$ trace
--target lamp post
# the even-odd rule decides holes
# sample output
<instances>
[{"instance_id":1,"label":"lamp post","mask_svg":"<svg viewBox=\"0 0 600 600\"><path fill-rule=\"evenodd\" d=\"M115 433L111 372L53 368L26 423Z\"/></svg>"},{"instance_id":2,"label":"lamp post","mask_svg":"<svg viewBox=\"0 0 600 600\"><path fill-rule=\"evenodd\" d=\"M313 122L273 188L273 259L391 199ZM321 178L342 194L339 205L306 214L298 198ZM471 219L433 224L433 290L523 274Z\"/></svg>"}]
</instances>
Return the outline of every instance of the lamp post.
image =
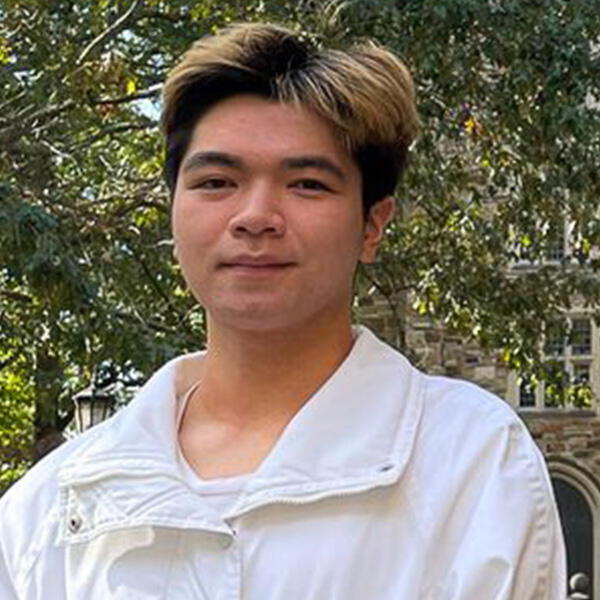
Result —
<instances>
[{"instance_id":1,"label":"lamp post","mask_svg":"<svg viewBox=\"0 0 600 600\"><path fill-rule=\"evenodd\" d=\"M107 419L114 411L115 399L116 401L114 386L110 386L99 388L92 384L78 393L72 398L75 405L75 421L77 432L81 433L93 426Z\"/></svg>"}]
</instances>

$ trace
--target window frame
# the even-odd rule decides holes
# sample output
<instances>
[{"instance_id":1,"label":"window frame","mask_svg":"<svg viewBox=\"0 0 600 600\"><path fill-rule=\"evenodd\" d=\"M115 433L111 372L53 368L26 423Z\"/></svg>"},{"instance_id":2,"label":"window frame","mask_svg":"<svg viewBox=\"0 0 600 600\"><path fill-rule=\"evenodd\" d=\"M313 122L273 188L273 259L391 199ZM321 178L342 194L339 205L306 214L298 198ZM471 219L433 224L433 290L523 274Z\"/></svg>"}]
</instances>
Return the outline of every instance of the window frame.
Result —
<instances>
[{"instance_id":1,"label":"window frame","mask_svg":"<svg viewBox=\"0 0 600 600\"><path fill-rule=\"evenodd\" d=\"M597 328L591 313L586 311L574 311L565 315L563 319L568 325L563 328L564 334L563 353L546 353L546 340L543 341L544 357L550 364L554 364L563 370L567 376L567 389L575 384L577 370L584 369L588 372L587 382L594 396L597 397L597 361L596 357L598 348L597 333ZM530 411L557 410L591 410L587 408L580 408L569 402L567 397L563 406L548 402L547 393L547 384L541 380L532 390L527 390L526 401L522 402L522 391L531 385L516 372L512 372L509 384L512 390L510 399L517 410ZM573 323L586 320L589 325L589 343L582 346L589 351L583 353L573 352ZM596 410L596 401L592 407L591 409ZM530 399L533 394L533 403ZM558 348L561 344L555 344Z\"/></svg>"}]
</instances>

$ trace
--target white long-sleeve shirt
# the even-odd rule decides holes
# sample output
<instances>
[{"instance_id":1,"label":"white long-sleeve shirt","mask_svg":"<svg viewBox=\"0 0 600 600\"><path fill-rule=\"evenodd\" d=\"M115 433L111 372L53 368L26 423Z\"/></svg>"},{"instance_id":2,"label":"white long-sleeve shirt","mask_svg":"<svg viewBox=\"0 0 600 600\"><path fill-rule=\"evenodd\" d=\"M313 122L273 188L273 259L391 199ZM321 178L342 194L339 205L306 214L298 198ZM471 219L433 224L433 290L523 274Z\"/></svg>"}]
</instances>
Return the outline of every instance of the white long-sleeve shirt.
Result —
<instances>
[{"instance_id":1,"label":"white long-sleeve shirt","mask_svg":"<svg viewBox=\"0 0 600 600\"><path fill-rule=\"evenodd\" d=\"M459 381L423 375L399 354L362 327L350 355L330 378L293 418L268 456L250 478L229 514L219 515L186 484L177 456L176 399L198 369L203 353L180 357L159 370L127 407L110 420L60 447L37 465L0 500L0 597L4 600L206 599L210 600L564 600L566 590L564 545L548 475L541 455L520 420L504 402L473 385Z\"/></svg>"}]
</instances>

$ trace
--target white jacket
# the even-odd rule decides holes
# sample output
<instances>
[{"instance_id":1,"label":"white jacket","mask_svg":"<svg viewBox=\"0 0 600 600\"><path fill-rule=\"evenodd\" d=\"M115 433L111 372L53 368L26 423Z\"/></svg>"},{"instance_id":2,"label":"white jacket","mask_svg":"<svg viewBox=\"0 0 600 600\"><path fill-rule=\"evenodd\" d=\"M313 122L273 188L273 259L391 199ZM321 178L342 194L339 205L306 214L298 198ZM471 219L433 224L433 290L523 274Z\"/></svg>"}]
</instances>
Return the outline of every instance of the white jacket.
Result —
<instances>
[{"instance_id":1,"label":"white jacket","mask_svg":"<svg viewBox=\"0 0 600 600\"><path fill-rule=\"evenodd\" d=\"M363 328L352 351L343 364L288 425L277 444L253 476L232 512L222 521L185 484L176 459L175 398L190 382L202 354L187 355L169 363L152 377L131 404L107 422L57 449L28 473L0 500L0 597L4 600L159 600L565 600L565 551L549 479L541 456L520 420L504 402L469 383L424 375Z\"/></svg>"}]
</instances>

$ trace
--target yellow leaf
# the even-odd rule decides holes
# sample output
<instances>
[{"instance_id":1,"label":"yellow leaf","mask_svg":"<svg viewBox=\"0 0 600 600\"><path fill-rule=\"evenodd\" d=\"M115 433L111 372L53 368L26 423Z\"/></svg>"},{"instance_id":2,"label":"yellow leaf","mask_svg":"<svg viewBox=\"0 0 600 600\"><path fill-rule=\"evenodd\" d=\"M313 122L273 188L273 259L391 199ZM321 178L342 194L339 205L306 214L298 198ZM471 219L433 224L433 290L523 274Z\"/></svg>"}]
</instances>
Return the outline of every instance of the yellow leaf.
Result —
<instances>
[{"instance_id":1,"label":"yellow leaf","mask_svg":"<svg viewBox=\"0 0 600 600\"><path fill-rule=\"evenodd\" d=\"M582 254L586 257L590 255L591 249L591 242L586 238L585 237L582 241L581 248Z\"/></svg>"},{"instance_id":2,"label":"yellow leaf","mask_svg":"<svg viewBox=\"0 0 600 600\"><path fill-rule=\"evenodd\" d=\"M476 123L475 119L471 116L465 121L464 125L465 129L469 135L473 134L476 128Z\"/></svg>"},{"instance_id":3,"label":"yellow leaf","mask_svg":"<svg viewBox=\"0 0 600 600\"><path fill-rule=\"evenodd\" d=\"M529 235L526 234L522 236L520 241L522 246L526 247L526 248L531 246L532 245L532 241Z\"/></svg>"},{"instance_id":4,"label":"yellow leaf","mask_svg":"<svg viewBox=\"0 0 600 600\"><path fill-rule=\"evenodd\" d=\"M0 39L0 64L5 64L9 62L11 58L10 49L8 45L5 40Z\"/></svg>"},{"instance_id":5,"label":"yellow leaf","mask_svg":"<svg viewBox=\"0 0 600 600\"><path fill-rule=\"evenodd\" d=\"M134 79L130 79L127 81L126 88L126 93L129 95L135 93L136 89L136 83Z\"/></svg>"}]
</instances>

